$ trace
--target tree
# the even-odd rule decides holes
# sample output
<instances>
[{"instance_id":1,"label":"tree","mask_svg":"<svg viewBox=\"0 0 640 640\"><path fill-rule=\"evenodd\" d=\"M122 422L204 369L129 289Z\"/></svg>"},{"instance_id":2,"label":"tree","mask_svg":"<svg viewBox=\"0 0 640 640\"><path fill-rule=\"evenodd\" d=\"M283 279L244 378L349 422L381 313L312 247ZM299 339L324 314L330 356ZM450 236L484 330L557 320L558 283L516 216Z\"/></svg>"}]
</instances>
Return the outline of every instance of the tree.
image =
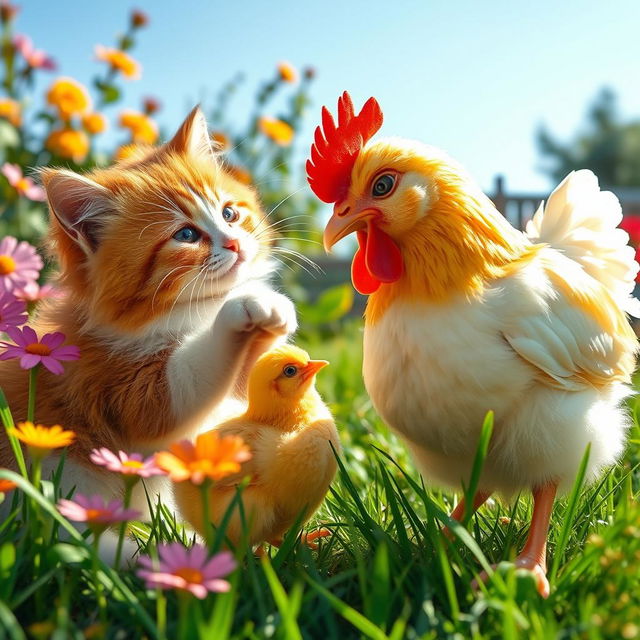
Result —
<instances>
[{"instance_id":1,"label":"tree","mask_svg":"<svg viewBox=\"0 0 640 640\"><path fill-rule=\"evenodd\" d=\"M569 142L563 142L554 137L544 125L539 130L537 136L538 147L543 157L548 161L542 169L556 183L563 179L570 171L582 168L591 169L599 178L601 184L608 187L617 186L640 186L640 118L624 122L618 112L616 96L611 89L603 88L596 97L588 110L586 127Z\"/></svg>"}]
</instances>

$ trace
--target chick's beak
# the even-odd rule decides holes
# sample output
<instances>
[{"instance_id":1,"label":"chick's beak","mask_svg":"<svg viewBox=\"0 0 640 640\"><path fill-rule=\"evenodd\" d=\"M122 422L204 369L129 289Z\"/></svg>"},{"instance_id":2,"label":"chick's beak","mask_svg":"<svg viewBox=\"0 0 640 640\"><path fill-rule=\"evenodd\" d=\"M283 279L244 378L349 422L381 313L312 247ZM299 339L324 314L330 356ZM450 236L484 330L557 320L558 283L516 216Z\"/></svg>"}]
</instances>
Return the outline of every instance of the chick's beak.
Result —
<instances>
[{"instance_id":1,"label":"chick's beak","mask_svg":"<svg viewBox=\"0 0 640 640\"><path fill-rule=\"evenodd\" d=\"M378 210L369 208L352 212L352 206L347 206L345 203L335 204L333 215L329 220L324 230L323 237L324 248L328 252L339 240L353 232L366 227L371 219L381 214Z\"/></svg>"},{"instance_id":2,"label":"chick's beak","mask_svg":"<svg viewBox=\"0 0 640 640\"><path fill-rule=\"evenodd\" d=\"M301 376L303 380L307 380L311 377L315 375L319 370L323 368L329 364L329 362L325 360L309 360L309 361L303 370Z\"/></svg>"}]
</instances>

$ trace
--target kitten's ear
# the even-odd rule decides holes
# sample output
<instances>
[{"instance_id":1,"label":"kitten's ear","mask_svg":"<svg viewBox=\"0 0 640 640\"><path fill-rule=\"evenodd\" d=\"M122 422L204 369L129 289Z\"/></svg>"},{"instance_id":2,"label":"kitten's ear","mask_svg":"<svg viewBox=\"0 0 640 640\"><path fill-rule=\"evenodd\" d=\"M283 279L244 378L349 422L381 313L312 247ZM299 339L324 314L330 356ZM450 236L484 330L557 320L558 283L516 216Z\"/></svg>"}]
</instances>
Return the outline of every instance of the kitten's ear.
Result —
<instances>
[{"instance_id":1,"label":"kitten's ear","mask_svg":"<svg viewBox=\"0 0 640 640\"><path fill-rule=\"evenodd\" d=\"M42 172L41 176L52 214L60 225L63 231L88 255L92 254L98 246L98 233L105 220L105 214L113 210L113 204L111 200L111 192L106 188L85 177L66 170L47 169Z\"/></svg>"},{"instance_id":2,"label":"kitten's ear","mask_svg":"<svg viewBox=\"0 0 640 640\"><path fill-rule=\"evenodd\" d=\"M190 113L180 127L174 136L166 145L167 149L201 158L206 160L215 161L215 157L212 147L208 129L205 117L198 105Z\"/></svg>"}]
</instances>

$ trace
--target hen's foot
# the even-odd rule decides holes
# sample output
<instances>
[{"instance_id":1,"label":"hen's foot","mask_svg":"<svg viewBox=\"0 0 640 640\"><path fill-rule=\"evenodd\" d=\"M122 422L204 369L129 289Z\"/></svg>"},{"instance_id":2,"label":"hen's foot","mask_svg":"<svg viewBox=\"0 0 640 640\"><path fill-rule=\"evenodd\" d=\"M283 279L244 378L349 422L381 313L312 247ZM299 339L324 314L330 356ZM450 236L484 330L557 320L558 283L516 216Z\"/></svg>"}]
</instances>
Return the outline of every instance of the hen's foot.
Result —
<instances>
[{"instance_id":1,"label":"hen's foot","mask_svg":"<svg viewBox=\"0 0 640 640\"><path fill-rule=\"evenodd\" d=\"M301 541L308 546L311 550L317 550L320 546L314 541L321 538L332 536L332 532L328 529L322 528L312 532L303 532L301 537Z\"/></svg>"},{"instance_id":2,"label":"hen's foot","mask_svg":"<svg viewBox=\"0 0 640 640\"><path fill-rule=\"evenodd\" d=\"M530 556L524 555L520 555L515 560L513 564L518 569L524 569L531 573L535 581L538 593L545 599L549 597L550 591L550 587L549 582L546 576L546 567ZM489 577L486 571L483 571L478 578L472 582L472 588L476 591L479 587L479 583L486 583ZM499 565L493 563L492 568L495 572Z\"/></svg>"}]
</instances>

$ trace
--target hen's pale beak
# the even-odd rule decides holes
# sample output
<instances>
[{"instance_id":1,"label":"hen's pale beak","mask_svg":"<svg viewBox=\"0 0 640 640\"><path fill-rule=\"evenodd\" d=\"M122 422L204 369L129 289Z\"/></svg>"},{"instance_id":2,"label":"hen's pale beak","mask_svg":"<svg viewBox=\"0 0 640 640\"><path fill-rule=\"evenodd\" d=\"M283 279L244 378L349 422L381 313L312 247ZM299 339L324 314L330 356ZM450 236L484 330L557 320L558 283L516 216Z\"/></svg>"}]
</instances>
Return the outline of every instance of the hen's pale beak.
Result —
<instances>
[{"instance_id":1,"label":"hen's pale beak","mask_svg":"<svg viewBox=\"0 0 640 640\"><path fill-rule=\"evenodd\" d=\"M352 213L350 206L341 205L340 210L336 204L332 217L329 220L324 230L323 237L323 243L325 251L329 252L334 244L336 244L339 240L353 232L366 227L369 220L381 214L377 209L364 209L360 211Z\"/></svg>"},{"instance_id":2,"label":"hen's pale beak","mask_svg":"<svg viewBox=\"0 0 640 640\"><path fill-rule=\"evenodd\" d=\"M328 365L330 363L325 360L309 360L302 373L301 376L303 380L307 380L314 375L321 369Z\"/></svg>"}]
</instances>

